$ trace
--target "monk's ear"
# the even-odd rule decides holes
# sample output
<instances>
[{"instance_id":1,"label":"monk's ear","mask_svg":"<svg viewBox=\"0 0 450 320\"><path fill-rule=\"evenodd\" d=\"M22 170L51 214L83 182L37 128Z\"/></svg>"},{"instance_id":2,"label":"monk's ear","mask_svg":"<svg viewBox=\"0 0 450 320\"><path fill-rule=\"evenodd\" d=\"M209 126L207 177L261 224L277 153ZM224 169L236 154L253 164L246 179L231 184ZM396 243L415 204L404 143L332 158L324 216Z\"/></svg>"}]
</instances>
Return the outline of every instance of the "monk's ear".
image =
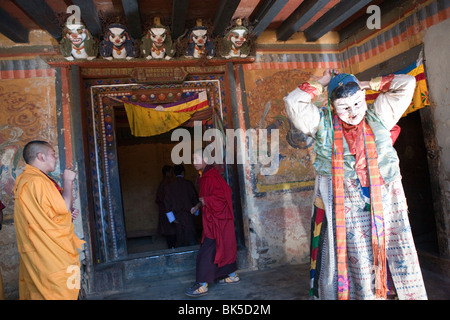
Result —
<instances>
[{"instance_id":1,"label":"monk's ear","mask_svg":"<svg viewBox=\"0 0 450 320\"><path fill-rule=\"evenodd\" d=\"M42 162L46 161L45 160L45 154L41 152L38 152L36 155L36 159Z\"/></svg>"}]
</instances>

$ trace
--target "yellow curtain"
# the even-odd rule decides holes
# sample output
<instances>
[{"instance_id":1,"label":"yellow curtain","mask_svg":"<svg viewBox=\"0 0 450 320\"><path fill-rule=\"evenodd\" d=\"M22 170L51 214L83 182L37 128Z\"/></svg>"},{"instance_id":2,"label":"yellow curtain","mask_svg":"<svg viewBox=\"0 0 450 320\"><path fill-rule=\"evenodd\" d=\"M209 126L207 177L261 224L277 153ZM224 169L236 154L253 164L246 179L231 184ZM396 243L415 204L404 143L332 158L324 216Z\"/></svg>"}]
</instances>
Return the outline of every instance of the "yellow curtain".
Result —
<instances>
[{"instance_id":1,"label":"yellow curtain","mask_svg":"<svg viewBox=\"0 0 450 320\"><path fill-rule=\"evenodd\" d=\"M202 110L208 107L206 92L200 92L196 99L169 107L146 108L136 104L125 102L124 103L128 119L132 135L139 137L146 137L161 134L169 131L179 126L189 120L195 112Z\"/></svg>"}]
</instances>

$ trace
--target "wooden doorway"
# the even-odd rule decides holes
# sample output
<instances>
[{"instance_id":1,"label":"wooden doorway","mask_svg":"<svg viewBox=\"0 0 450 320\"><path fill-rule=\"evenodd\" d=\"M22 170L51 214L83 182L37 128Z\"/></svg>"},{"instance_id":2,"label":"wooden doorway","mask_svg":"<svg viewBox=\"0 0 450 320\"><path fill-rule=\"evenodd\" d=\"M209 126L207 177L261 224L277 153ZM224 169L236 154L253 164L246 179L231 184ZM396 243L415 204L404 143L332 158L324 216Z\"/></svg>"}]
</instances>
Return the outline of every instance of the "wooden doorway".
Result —
<instances>
[{"instance_id":1,"label":"wooden doorway","mask_svg":"<svg viewBox=\"0 0 450 320\"><path fill-rule=\"evenodd\" d=\"M170 140L173 130L166 133L146 138L138 138L131 135L129 125L116 128L117 148L120 180L127 245L128 255L148 252L169 249L166 239L159 230L160 220L167 218L159 215L159 209L156 199L159 185L163 178L162 173L163 166L168 165L173 166L174 164L171 158L171 151L179 142ZM192 164L183 164L185 171L185 178L193 183L199 191L195 185L198 173ZM195 220L197 239L196 246L199 242L201 233L201 217L196 215ZM184 245L176 241L174 249L178 249ZM116 124L118 119L116 111Z\"/></svg>"},{"instance_id":2,"label":"wooden doorway","mask_svg":"<svg viewBox=\"0 0 450 320\"><path fill-rule=\"evenodd\" d=\"M99 263L121 260L129 258L131 254L155 255L166 249L157 237L155 225L156 219L150 212L150 216L138 215L139 211L154 211L152 190L144 190L147 194L136 194L136 189L152 189L160 182L159 178L148 185L144 178L139 181L127 180L130 175L136 175L142 172L142 166L152 164L152 171L160 172L162 162L169 162L171 148L174 143L170 141L170 132L155 137L143 138L130 137L126 123L126 114L123 108L123 99L135 99L155 97L154 103L164 103L170 95L175 101L195 92L206 91L210 105L222 117L222 99L223 89L219 80L203 80L187 81L176 84L154 85L127 84L119 85L102 85L92 86L90 92L91 108L88 122L92 123L92 130L89 137L91 176L93 188L94 210L95 254ZM139 238L143 242L149 242L138 249L130 243ZM188 164L186 168L191 180L195 179L193 169ZM134 172L126 172L131 165ZM143 156L134 160L140 152ZM184 250L193 250L180 248L177 252ZM138 204L135 195L141 200ZM159 153L159 160L154 153Z\"/></svg>"},{"instance_id":3,"label":"wooden doorway","mask_svg":"<svg viewBox=\"0 0 450 320\"><path fill-rule=\"evenodd\" d=\"M407 200L410 222L417 250L429 253L439 253L437 238L436 223L431 188L430 176L427 159L428 155L424 140L420 110L409 114L399 120L398 124L402 130L394 146L397 151L400 161L400 169L402 176L402 182Z\"/></svg>"}]
</instances>

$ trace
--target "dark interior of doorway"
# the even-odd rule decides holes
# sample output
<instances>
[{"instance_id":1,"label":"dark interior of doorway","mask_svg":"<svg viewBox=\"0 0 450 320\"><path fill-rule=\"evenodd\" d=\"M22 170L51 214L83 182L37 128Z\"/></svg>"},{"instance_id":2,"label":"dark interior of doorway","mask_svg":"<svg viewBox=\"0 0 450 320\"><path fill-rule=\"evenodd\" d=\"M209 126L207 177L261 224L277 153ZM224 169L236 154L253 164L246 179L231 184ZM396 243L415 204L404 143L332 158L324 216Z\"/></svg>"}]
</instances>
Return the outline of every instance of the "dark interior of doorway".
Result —
<instances>
[{"instance_id":1,"label":"dark interior of doorway","mask_svg":"<svg viewBox=\"0 0 450 320\"><path fill-rule=\"evenodd\" d=\"M401 128L401 132L394 146L397 151L400 161L400 168L402 176L402 181L407 201L409 213L409 218L413 235L417 250L429 253L439 253L438 245L435 216L433 204L427 158L427 150L425 145L420 114L420 110L409 114L399 120L398 124Z\"/></svg>"},{"instance_id":2,"label":"dark interior of doorway","mask_svg":"<svg viewBox=\"0 0 450 320\"><path fill-rule=\"evenodd\" d=\"M124 218L127 237L127 250L128 254L152 253L177 250L187 250L193 247L180 247L178 242L174 249L168 247L166 238L158 232L159 219L165 219L159 215L159 210L155 201L157 188L162 180L162 166L167 165L174 165L171 159L171 150L179 141L171 141L172 131L151 137L136 137L132 135L128 125L116 126L117 149ZM197 172L192 164L184 164L185 170L185 178L193 182L196 187ZM197 232L197 245L199 244L201 232L201 216L196 216L195 221Z\"/></svg>"}]
</instances>

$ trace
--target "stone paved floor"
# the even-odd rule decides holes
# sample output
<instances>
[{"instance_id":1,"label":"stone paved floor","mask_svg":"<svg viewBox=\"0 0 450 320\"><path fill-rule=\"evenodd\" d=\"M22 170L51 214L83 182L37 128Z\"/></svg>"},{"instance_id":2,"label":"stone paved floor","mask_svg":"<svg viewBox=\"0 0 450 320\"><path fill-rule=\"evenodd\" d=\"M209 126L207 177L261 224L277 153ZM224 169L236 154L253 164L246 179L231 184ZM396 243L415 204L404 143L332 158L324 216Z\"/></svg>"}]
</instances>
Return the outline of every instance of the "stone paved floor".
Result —
<instances>
[{"instance_id":1,"label":"stone paved floor","mask_svg":"<svg viewBox=\"0 0 450 320\"><path fill-rule=\"evenodd\" d=\"M238 272L242 281L238 284L225 286L217 284L210 284L208 295L197 298L190 298L184 294L185 290L195 281L195 272L183 273L173 276L169 279L153 279L151 283L142 281L138 284L129 284L125 292L100 296L91 296L87 299L104 300L192 300L308 300L309 279L309 267L306 263L301 265L287 265L265 270L255 270L253 271L245 270ZM441 275L431 271L423 270L423 275L429 299L430 300L450 300L450 279L446 278Z\"/></svg>"}]
</instances>

